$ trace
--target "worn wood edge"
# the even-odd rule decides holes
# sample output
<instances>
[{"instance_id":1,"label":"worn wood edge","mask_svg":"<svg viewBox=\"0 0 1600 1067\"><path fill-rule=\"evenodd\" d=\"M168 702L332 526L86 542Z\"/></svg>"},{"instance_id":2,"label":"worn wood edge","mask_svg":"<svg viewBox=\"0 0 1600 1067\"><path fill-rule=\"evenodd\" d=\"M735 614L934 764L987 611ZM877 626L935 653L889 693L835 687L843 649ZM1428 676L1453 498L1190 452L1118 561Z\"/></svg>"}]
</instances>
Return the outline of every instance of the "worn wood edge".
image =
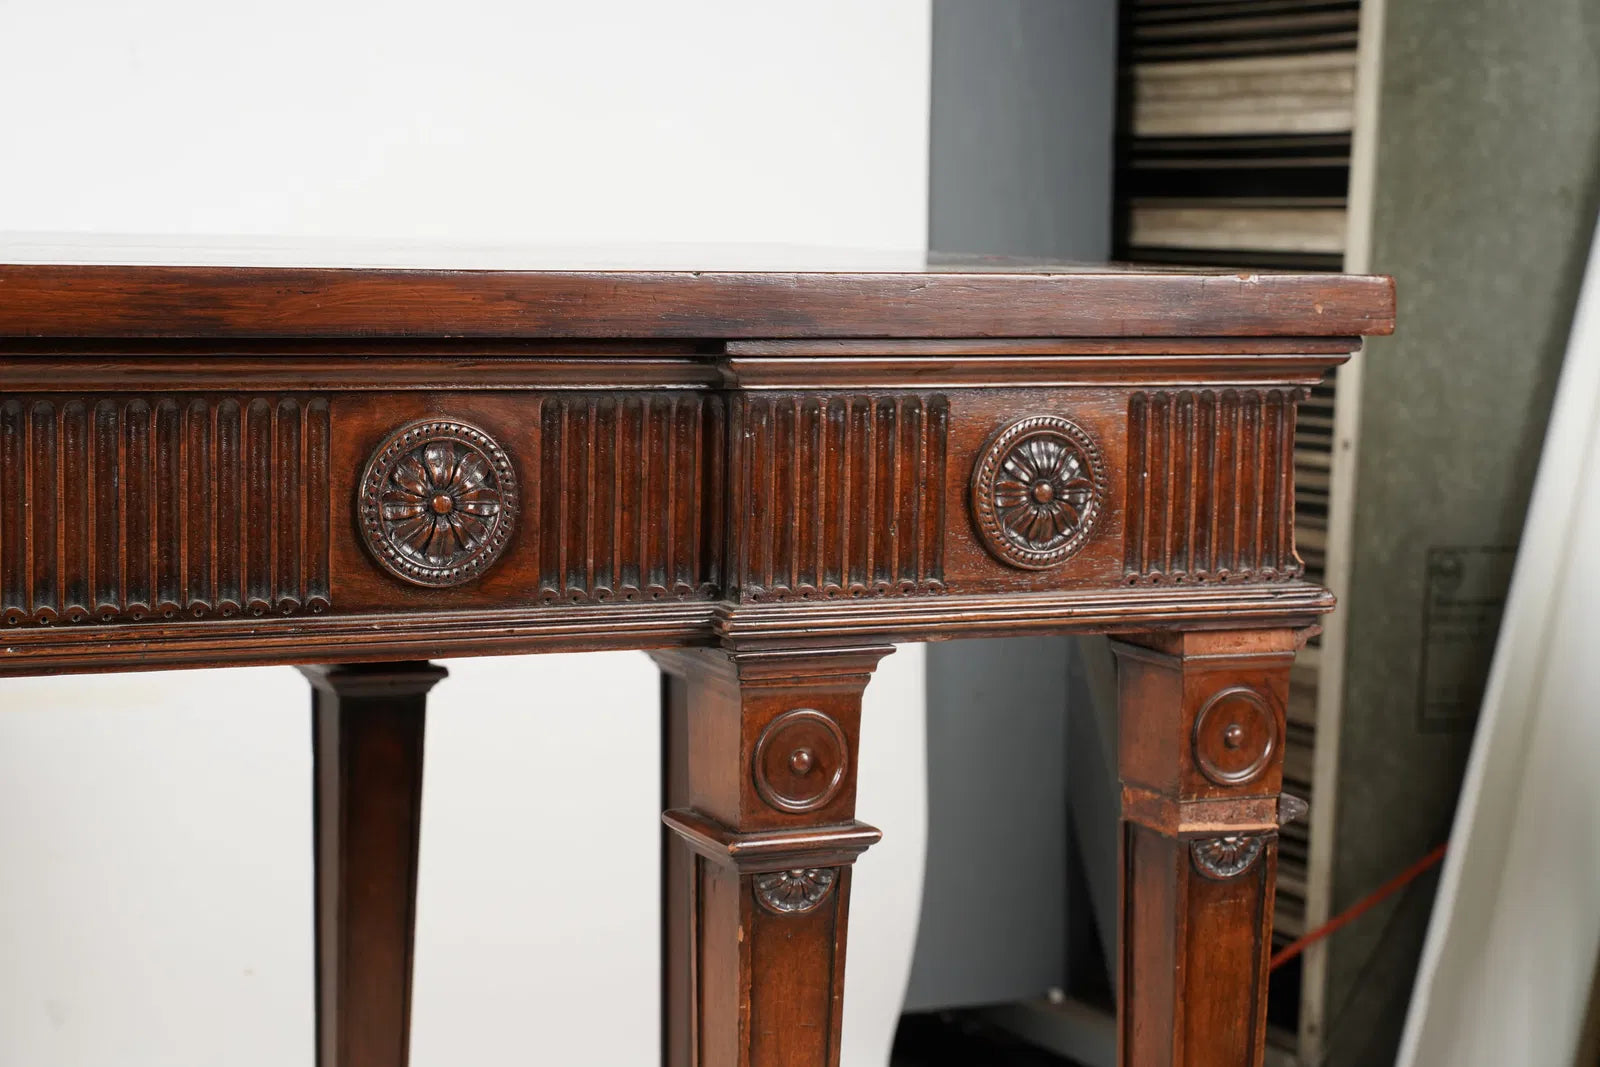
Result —
<instances>
[{"instance_id":1,"label":"worn wood edge","mask_svg":"<svg viewBox=\"0 0 1600 1067\"><path fill-rule=\"evenodd\" d=\"M1135 272L1011 273L808 273L472 271L300 268L0 265L0 337L402 337L727 338L1138 336L1337 336L1393 332L1394 285L1387 277L1321 274Z\"/></svg>"},{"instance_id":2,"label":"worn wood edge","mask_svg":"<svg viewBox=\"0 0 1600 1067\"><path fill-rule=\"evenodd\" d=\"M443 665L423 660L357 664L339 663L298 665L298 670L316 690L337 696L350 697L388 696L395 694L413 694L425 692L448 676L448 670Z\"/></svg>"},{"instance_id":3,"label":"worn wood edge","mask_svg":"<svg viewBox=\"0 0 1600 1067\"><path fill-rule=\"evenodd\" d=\"M719 359L950 358L973 357L998 360L1052 356L1250 356L1262 353L1338 356L1354 354L1363 342L1361 336L1190 336L964 337L953 335L923 338L745 339L601 339L487 337L347 338L235 338L224 340L187 337L0 337L0 357L16 360L168 359L178 357L273 362L289 359L316 361L420 358L468 366L502 361L703 362Z\"/></svg>"},{"instance_id":4,"label":"worn wood edge","mask_svg":"<svg viewBox=\"0 0 1600 1067\"><path fill-rule=\"evenodd\" d=\"M1260 352L1219 354L1170 353L1165 354L925 357L824 357L803 361L790 358L732 358L725 362L725 386L746 390L789 389L820 385L832 387L950 389L1031 386L1127 385L1194 388L1241 386L1319 385L1330 369L1348 361L1349 354L1283 353Z\"/></svg>"},{"instance_id":5,"label":"worn wood edge","mask_svg":"<svg viewBox=\"0 0 1600 1067\"><path fill-rule=\"evenodd\" d=\"M1204 654L1181 654L1130 642L1125 638L1110 641L1111 652L1119 660L1136 660L1176 670L1186 668L1211 670L1259 667L1275 662L1286 665L1294 661L1296 653L1293 649L1243 652L1227 652Z\"/></svg>"},{"instance_id":6,"label":"worn wood edge","mask_svg":"<svg viewBox=\"0 0 1600 1067\"><path fill-rule=\"evenodd\" d=\"M920 601L854 600L835 606L812 603L769 605L716 605L715 632L723 641L800 640L873 636L895 641L924 641L958 637L1077 632L1113 633L1196 628L1238 629L1304 625L1334 607L1334 598L1319 586L1298 580L1272 586L1202 587L1159 586L1065 593L964 596L947 595Z\"/></svg>"},{"instance_id":7,"label":"worn wood edge","mask_svg":"<svg viewBox=\"0 0 1600 1067\"><path fill-rule=\"evenodd\" d=\"M234 665L349 663L546 652L642 649L709 641L713 604L700 602L649 606L595 606L419 613L398 613L282 619L220 620L201 623L62 626L0 632L0 675L106 672Z\"/></svg>"},{"instance_id":8,"label":"worn wood edge","mask_svg":"<svg viewBox=\"0 0 1600 1067\"><path fill-rule=\"evenodd\" d=\"M1279 795L1182 799L1142 787L1124 784L1122 790L1122 817L1166 836L1211 835L1226 833L1247 833L1262 832L1279 829Z\"/></svg>"},{"instance_id":9,"label":"worn wood edge","mask_svg":"<svg viewBox=\"0 0 1600 1067\"><path fill-rule=\"evenodd\" d=\"M455 337L446 335L402 338L366 337L325 338L316 336L211 338L192 336L150 337L101 334L57 337L0 336L0 356L22 359L87 359L118 357L202 357L208 359L272 360L287 357L312 359L417 357L448 361L545 360L685 360L722 355L726 349L724 342L704 339ZM1254 344L1254 340L1220 339L1229 345Z\"/></svg>"},{"instance_id":10,"label":"worn wood edge","mask_svg":"<svg viewBox=\"0 0 1600 1067\"><path fill-rule=\"evenodd\" d=\"M695 852L709 860L747 874L789 869L797 866L812 867L847 865L882 838L882 831L859 821L827 826L740 833L691 809L672 809L662 814L662 822Z\"/></svg>"},{"instance_id":11,"label":"worn wood edge","mask_svg":"<svg viewBox=\"0 0 1600 1067\"><path fill-rule=\"evenodd\" d=\"M771 644L804 647L1047 633L1117 633L1175 629L1302 626L1333 607L1333 597L1313 584L1297 581L1271 586L1112 589L1058 594L944 596L918 601L850 601L749 606L723 602L639 605L555 606L508 610L389 613L167 623L79 624L0 631L0 675L125 671L240 664L356 662L607 649L646 649L713 643L751 653Z\"/></svg>"},{"instance_id":12,"label":"worn wood edge","mask_svg":"<svg viewBox=\"0 0 1600 1067\"><path fill-rule=\"evenodd\" d=\"M290 350L280 357L217 354L193 360L154 355L102 355L49 360L8 354L0 347L0 378L8 392L124 393L137 390L238 392L264 390L303 392L357 392L419 390L457 392L519 390L711 389L723 385L726 373L707 360L639 358L493 356L484 358L418 356L404 350L380 357L302 355ZM375 374L371 359L382 358L382 374Z\"/></svg>"},{"instance_id":13,"label":"worn wood edge","mask_svg":"<svg viewBox=\"0 0 1600 1067\"><path fill-rule=\"evenodd\" d=\"M195 360L167 356L106 354L48 360L0 351L0 380L13 392L123 393L135 390L348 392L666 389L735 389L749 391L816 388L899 388L940 389L1122 385L1165 388L1263 387L1319 384L1331 368L1347 361L1348 355L1284 352L1000 356L876 357L688 359L500 356L481 358L416 356L403 349L384 357L304 355L289 350L280 356L217 355ZM384 359L382 377L374 376L371 358Z\"/></svg>"},{"instance_id":14,"label":"worn wood edge","mask_svg":"<svg viewBox=\"0 0 1600 1067\"><path fill-rule=\"evenodd\" d=\"M729 340L722 346L725 356L736 359L804 359L918 357L938 359L971 356L1002 359L1039 356L1244 355L1273 351L1309 355L1349 355L1361 347L1361 336L1247 337L1044 337L895 339L779 339Z\"/></svg>"},{"instance_id":15,"label":"worn wood edge","mask_svg":"<svg viewBox=\"0 0 1600 1067\"><path fill-rule=\"evenodd\" d=\"M840 644L794 648L726 641L717 646L656 648L648 652L662 670L678 677L717 681L729 687L787 686L799 679L822 678L832 685L865 687L880 660L894 652L894 645L871 639Z\"/></svg>"}]
</instances>

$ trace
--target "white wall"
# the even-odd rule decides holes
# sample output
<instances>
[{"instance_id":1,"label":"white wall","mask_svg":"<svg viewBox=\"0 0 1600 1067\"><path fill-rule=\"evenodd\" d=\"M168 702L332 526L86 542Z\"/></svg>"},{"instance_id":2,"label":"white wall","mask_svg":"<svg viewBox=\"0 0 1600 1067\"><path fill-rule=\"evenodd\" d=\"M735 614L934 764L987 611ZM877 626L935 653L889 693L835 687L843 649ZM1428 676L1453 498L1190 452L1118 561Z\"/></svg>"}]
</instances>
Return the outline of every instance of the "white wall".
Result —
<instances>
[{"instance_id":1,"label":"white wall","mask_svg":"<svg viewBox=\"0 0 1600 1067\"><path fill-rule=\"evenodd\" d=\"M1590 546L1600 523L1600 242L1592 246L1469 762L1397 1063L1404 1067L1492 1067L1512 1063L1558 1067L1575 1064L1591 1003L1600 945L1600 780L1593 771L1600 733L1594 694L1600 689L1593 608L1600 591L1600 562Z\"/></svg>"},{"instance_id":2,"label":"white wall","mask_svg":"<svg viewBox=\"0 0 1600 1067\"><path fill-rule=\"evenodd\" d=\"M268 5L215 4L197 0L0 0L2 229L130 233L405 236L476 242L534 241L539 243L774 242L878 248L921 247L925 241L928 27L927 0L753 4L724 0L690 2L510 0L284 0Z\"/></svg>"},{"instance_id":3,"label":"white wall","mask_svg":"<svg viewBox=\"0 0 1600 1067\"><path fill-rule=\"evenodd\" d=\"M162 0L0 2L0 231L605 244L719 242L919 249L925 246L928 0L757 5L738 3L425 3L286 0L265 7ZM312 1062L309 731L305 684L289 669L0 682L0 1067L291 1067ZM641 653L455 662L430 707L413 1048L416 1067L521 1062L615 1066L653 1060L658 1026L656 673ZM860 863L854 894L845 1041L849 1067L881 1065L905 976L918 901L922 834L921 653L908 648L886 661L868 694L859 809L887 835Z\"/></svg>"}]
</instances>

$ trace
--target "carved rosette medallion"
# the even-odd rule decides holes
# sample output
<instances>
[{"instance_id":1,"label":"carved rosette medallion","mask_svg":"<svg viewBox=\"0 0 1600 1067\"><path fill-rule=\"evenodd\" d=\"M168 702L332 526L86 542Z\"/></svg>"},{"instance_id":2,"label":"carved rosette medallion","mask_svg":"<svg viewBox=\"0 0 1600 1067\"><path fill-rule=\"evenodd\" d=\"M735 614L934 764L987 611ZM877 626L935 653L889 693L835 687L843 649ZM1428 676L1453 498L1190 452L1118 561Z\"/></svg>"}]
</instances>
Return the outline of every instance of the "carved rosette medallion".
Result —
<instances>
[{"instance_id":1,"label":"carved rosette medallion","mask_svg":"<svg viewBox=\"0 0 1600 1067\"><path fill-rule=\"evenodd\" d=\"M1000 430L985 447L973 471L970 507L987 548L1001 561L1023 569L1046 569L1063 563L1085 544L1102 509L1107 487L1104 461L1094 440L1079 425L1059 416L1041 415L1019 419Z\"/></svg>"},{"instance_id":2,"label":"carved rosette medallion","mask_svg":"<svg viewBox=\"0 0 1600 1067\"><path fill-rule=\"evenodd\" d=\"M765 909L778 914L800 914L813 910L827 898L836 880L837 870L833 868L805 868L758 874L753 877L753 886L756 899Z\"/></svg>"},{"instance_id":3,"label":"carved rosette medallion","mask_svg":"<svg viewBox=\"0 0 1600 1067\"><path fill-rule=\"evenodd\" d=\"M1221 690L1208 699L1197 714L1193 731L1192 743L1196 764L1207 779L1218 785L1235 786L1249 782L1264 772L1278 746L1278 720L1266 697L1250 687L1235 686Z\"/></svg>"},{"instance_id":4,"label":"carved rosette medallion","mask_svg":"<svg viewBox=\"0 0 1600 1067\"><path fill-rule=\"evenodd\" d=\"M823 807L836 797L843 785L848 764L848 742L841 728L833 719L817 709L801 708L782 713L769 724L758 739L753 758L753 781L763 800L776 809L792 813L808 812Z\"/></svg>"},{"instance_id":5,"label":"carved rosette medallion","mask_svg":"<svg viewBox=\"0 0 1600 1067\"><path fill-rule=\"evenodd\" d=\"M476 578L496 560L508 544L518 511L518 485L509 457L488 434L468 424L447 420L428 420L407 425L392 434L369 460L358 487L358 516L366 544L380 564L397 577L417 585L438 588L457 586Z\"/></svg>"},{"instance_id":6,"label":"carved rosette medallion","mask_svg":"<svg viewBox=\"0 0 1600 1067\"><path fill-rule=\"evenodd\" d=\"M1191 855L1195 866L1203 875L1216 880L1227 880L1241 875L1250 869L1263 854L1265 847L1265 837L1246 835L1230 835L1219 837L1193 840L1190 844Z\"/></svg>"}]
</instances>

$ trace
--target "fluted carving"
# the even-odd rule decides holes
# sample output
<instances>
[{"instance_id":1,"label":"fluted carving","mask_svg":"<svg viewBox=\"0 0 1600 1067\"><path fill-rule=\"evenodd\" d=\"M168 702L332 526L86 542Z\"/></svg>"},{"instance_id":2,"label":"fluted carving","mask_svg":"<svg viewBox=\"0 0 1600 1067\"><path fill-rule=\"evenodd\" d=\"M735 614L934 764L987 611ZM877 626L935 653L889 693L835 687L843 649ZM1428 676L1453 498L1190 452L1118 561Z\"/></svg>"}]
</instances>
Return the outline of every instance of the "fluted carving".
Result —
<instances>
[{"instance_id":1,"label":"fluted carving","mask_svg":"<svg viewBox=\"0 0 1600 1067\"><path fill-rule=\"evenodd\" d=\"M944 396L915 394L834 396L803 394L749 397L744 403L740 458L735 460L741 483L738 497L749 514L739 546L740 595L746 601L932 594L944 592L945 483L948 406Z\"/></svg>"},{"instance_id":2,"label":"fluted carving","mask_svg":"<svg viewBox=\"0 0 1600 1067\"><path fill-rule=\"evenodd\" d=\"M712 598L719 592L724 426L721 398L698 393L554 395L540 399L533 414L538 423L537 454L527 458L529 526L538 531L539 595L543 602L590 602Z\"/></svg>"},{"instance_id":3,"label":"fluted carving","mask_svg":"<svg viewBox=\"0 0 1600 1067\"><path fill-rule=\"evenodd\" d=\"M1130 399L1124 575L1130 583L1260 581L1297 578L1304 570L1293 544L1293 432L1299 391L1290 389L1137 392Z\"/></svg>"},{"instance_id":4,"label":"fluted carving","mask_svg":"<svg viewBox=\"0 0 1600 1067\"><path fill-rule=\"evenodd\" d=\"M329 404L319 397L168 397L65 400L44 397L0 399L0 616L6 625L133 621L325 610L329 605Z\"/></svg>"}]
</instances>

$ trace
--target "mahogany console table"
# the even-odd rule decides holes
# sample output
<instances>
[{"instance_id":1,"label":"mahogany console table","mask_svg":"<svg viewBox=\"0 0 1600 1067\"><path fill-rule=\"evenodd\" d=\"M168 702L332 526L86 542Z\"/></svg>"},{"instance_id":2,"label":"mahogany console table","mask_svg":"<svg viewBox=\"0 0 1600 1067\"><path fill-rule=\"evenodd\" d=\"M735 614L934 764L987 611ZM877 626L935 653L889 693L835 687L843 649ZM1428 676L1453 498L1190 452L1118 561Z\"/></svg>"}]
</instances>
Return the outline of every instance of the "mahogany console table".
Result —
<instances>
[{"instance_id":1,"label":"mahogany console table","mask_svg":"<svg viewBox=\"0 0 1600 1067\"><path fill-rule=\"evenodd\" d=\"M406 1060L425 694L444 673L427 658L601 648L651 649L666 675L665 1061L673 1067L814 1067L837 1064L851 862L880 835L854 815L860 696L890 642L1047 632L1110 632L1118 637L1123 799L1120 1062L1136 1067L1260 1065L1288 670L1297 644L1332 600L1304 579L1293 541L1293 429L1298 398L1369 335L1392 329L1392 283L1375 277L986 266L899 273L591 272L0 265L0 672L10 675L275 663L305 665L314 704L318 1043L320 1067L402 1067Z\"/></svg>"}]
</instances>

